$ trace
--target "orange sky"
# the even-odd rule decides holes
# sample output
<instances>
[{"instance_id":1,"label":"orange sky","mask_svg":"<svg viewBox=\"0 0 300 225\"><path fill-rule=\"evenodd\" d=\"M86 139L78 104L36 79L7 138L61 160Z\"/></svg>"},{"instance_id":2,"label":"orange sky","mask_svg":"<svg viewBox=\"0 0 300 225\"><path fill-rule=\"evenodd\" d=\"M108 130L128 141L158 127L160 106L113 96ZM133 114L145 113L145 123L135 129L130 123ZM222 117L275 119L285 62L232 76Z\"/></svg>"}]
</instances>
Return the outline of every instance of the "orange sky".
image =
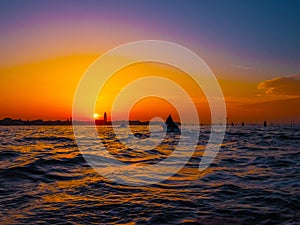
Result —
<instances>
[{"instance_id":1,"label":"orange sky","mask_svg":"<svg viewBox=\"0 0 300 225\"><path fill-rule=\"evenodd\" d=\"M300 123L300 91L299 10L294 3L278 2L272 4L261 2L220 2L216 3L209 1L204 4L199 0L189 4L183 1L164 1L157 3L150 1L130 1L126 2L104 1L75 1L71 4L67 1L62 1L58 4L54 1L0 1L0 119L6 117L28 119L64 120L71 116L73 99L76 88L84 72L95 59L105 52L122 44L143 40L162 40L176 43L190 49L204 60L216 76L223 90L227 106L228 122L241 122L260 123L264 120L276 123ZM181 72L172 68L159 65L136 65L116 75L112 84L108 84L98 102L95 113L102 114L106 111L110 114L112 102L120 87L140 76L147 76L156 73L172 80L187 90L197 107L201 122L209 122L209 111L204 96ZM131 115L132 119L148 119L152 114L161 113L164 118L168 104L152 99L147 99L134 106ZM124 106L120 108L116 119L124 119L125 99ZM140 91L146 91L145 86ZM185 100L179 100L184 104Z\"/></svg>"},{"instance_id":2,"label":"orange sky","mask_svg":"<svg viewBox=\"0 0 300 225\"><path fill-rule=\"evenodd\" d=\"M1 85L0 94L0 101L1 107L0 118L9 117L27 119L68 119L71 115L73 98L77 85L88 66L99 56L97 55L74 55L47 60L41 62L3 68L0 69L0 81ZM226 76L220 78L220 71L218 70L217 77L223 90L227 106L228 121L238 123L242 121L254 123L259 123L264 120L276 123L288 123L292 120L299 123L300 99L297 95L297 86L293 89L291 83L297 81L298 77L289 77L283 80L280 78L268 80L262 80L258 82L243 79L225 79ZM100 95L96 109L96 113L103 114L104 110L110 114L112 102L114 98L123 87L130 82L140 77L152 75L158 75L172 80L184 88L189 94L195 103L197 107L201 122L209 123L210 119L209 109L206 100L201 91L183 72L170 66L154 63L140 63L128 67L115 74L106 85ZM148 98L138 103L132 110L131 115L131 119L147 120L156 116L166 117L170 109L176 120L178 119L171 105L160 99ZM126 119L122 113L122 109L119 110L117 119ZM141 87L141 92L146 87ZM283 82L287 87L281 85Z\"/></svg>"}]
</instances>

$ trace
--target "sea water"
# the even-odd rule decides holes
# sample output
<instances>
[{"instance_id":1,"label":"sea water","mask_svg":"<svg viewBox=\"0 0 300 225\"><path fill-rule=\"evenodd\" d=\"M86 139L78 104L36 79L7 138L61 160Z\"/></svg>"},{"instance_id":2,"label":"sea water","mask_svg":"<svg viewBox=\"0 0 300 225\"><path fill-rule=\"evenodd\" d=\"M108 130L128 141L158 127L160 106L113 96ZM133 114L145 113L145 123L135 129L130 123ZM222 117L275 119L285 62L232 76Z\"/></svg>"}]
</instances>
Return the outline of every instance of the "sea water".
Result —
<instances>
[{"instance_id":1,"label":"sea water","mask_svg":"<svg viewBox=\"0 0 300 225\"><path fill-rule=\"evenodd\" d=\"M128 186L116 183L98 174L85 160L77 146L73 133L72 126L9 126L0 128L0 224L300 224L300 126L270 126L265 128L261 126L240 126L228 127L221 149L212 164L203 172L199 172L198 166L210 133L210 127L202 126L196 150L187 164L176 174L167 180L153 185L141 187ZM99 137L114 156L125 163L135 163L142 162L154 164L168 157L176 147L177 139L164 143L157 149L150 149L146 152L134 151L121 145L112 133L110 127L99 127ZM147 127L135 126L135 132L147 132Z\"/></svg>"}]
</instances>

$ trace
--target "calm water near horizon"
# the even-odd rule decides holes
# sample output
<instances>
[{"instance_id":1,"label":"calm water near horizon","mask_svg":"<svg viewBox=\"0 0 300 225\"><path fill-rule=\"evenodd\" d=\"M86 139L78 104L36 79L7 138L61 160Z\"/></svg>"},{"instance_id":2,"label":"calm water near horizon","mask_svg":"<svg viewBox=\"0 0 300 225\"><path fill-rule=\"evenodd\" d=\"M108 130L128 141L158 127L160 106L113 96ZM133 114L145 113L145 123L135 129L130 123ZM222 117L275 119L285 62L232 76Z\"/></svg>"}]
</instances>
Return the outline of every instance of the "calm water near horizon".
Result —
<instances>
[{"instance_id":1,"label":"calm water near horizon","mask_svg":"<svg viewBox=\"0 0 300 225\"><path fill-rule=\"evenodd\" d=\"M183 169L166 181L154 185L143 187L126 186L114 183L98 174L84 159L76 144L73 134L72 126L9 126L0 128L0 156L1 160L0 169L0 224L290 224L300 224L300 126L269 126L265 128L261 126L240 126L228 127L221 149L215 160L204 173L199 173L198 166L210 133L208 125L202 128L197 148L193 156ZM166 158L172 151L172 146L176 144L176 139L172 140L155 151L151 150L142 154L126 149L121 149L108 127L100 127L99 133L104 139L105 144L118 159L128 163L146 160L150 164ZM136 125L135 130L142 133L146 131L146 127Z\"/></svg>"}]
</instances>

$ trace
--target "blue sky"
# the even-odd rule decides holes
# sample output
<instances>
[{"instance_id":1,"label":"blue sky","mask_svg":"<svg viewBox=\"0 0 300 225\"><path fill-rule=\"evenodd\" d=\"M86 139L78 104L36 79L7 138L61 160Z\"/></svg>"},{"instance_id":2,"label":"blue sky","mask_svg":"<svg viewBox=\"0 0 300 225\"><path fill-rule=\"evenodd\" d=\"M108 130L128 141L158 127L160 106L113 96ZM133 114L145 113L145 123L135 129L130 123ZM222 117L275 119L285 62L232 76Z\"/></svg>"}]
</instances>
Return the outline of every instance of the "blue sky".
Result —
<instances>
[{"instance_id":1,"label":"blue sky","mask_svg":"<svg viewBox=\"0 0 300 225\"><path fill-rule=\"evenodd\" d=\"M190 48L202 57L217 70L222 70L225 76L238 73L244 77L259 77L270 78L278 76L287 76L299 73L300 67L300 1L237 1L233 0L211 1L66 1L2 1L0 3L0 46L1 50L0 57L1 66L12 65L41 60L61 55L102 52L123 43L144 39L160 39L175 42ZM82 41L70 42L74 36ZM44 46L52 45L48 49ZM46 38L51 38L51 42Z\"/></svg>"}]
</instances>

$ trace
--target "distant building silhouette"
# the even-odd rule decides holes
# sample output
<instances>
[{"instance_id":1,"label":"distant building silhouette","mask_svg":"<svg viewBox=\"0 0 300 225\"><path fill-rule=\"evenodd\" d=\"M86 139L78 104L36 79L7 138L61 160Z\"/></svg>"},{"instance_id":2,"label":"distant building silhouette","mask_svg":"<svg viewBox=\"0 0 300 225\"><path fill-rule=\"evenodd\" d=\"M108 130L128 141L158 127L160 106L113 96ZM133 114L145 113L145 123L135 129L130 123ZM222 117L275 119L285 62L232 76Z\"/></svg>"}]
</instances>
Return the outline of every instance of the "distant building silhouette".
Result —
<instances>
[{"instance_id":1,"label":"distant building silhouette","mask_svg":"<svg viewBox=\"0 0 300 225\"><path fill-rule=\"evenodd\" d=\"M98 125L111 125L111 121L108 121L107 118L107 114L108 113L104 112L103 120L95 120L95 124Z\"/></svg>"},{"instance_id":2,"label":"distant building silhouette","mask_svg":"<svg viewBox=\"0 0 300 225\"><path fill-rule=\"evenodd\" d=\"M25 125L30 126L36 126L45 125L49 126L54 125L72 125L72 121L68 119L64 121L58 120L53 121L49 120L50 121L45 121L41 119L35 120L27 120L25 121L20 119L14 120L16 119L6 118L2 119L4 120L0 120L0 126L21 126Z\"/></svg>"},{"instance_id":3,"label":"distant building silhouette","mask_svg":"<svg viewBox=\"0 0 300 225\"><path fill-rule=\"evenodd\" d=\"M105 111L104 113L104 121L106 124L107 120L107 115Z\"/></svg>"}]
</instances>

